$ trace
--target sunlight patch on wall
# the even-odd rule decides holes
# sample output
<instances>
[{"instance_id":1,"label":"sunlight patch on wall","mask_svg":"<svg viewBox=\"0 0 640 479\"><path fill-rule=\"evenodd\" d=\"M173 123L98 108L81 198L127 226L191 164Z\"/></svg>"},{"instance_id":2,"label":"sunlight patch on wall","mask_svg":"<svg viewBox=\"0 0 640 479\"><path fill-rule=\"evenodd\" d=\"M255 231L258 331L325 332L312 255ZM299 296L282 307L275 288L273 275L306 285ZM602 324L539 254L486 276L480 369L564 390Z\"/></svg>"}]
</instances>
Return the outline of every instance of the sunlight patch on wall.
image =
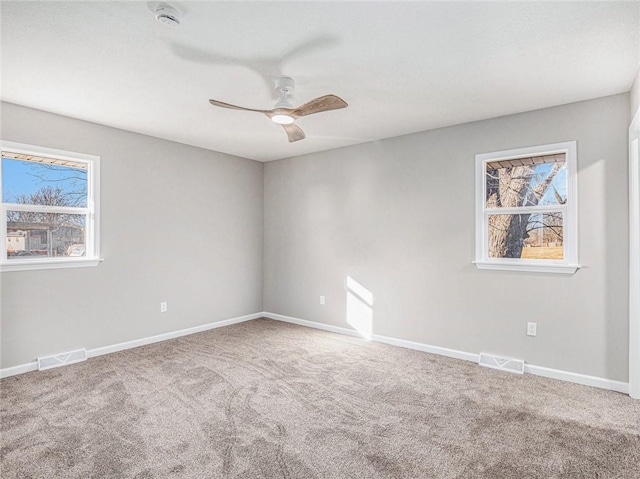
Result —
<instances>
[{"instance_id":1,"label":"sunlight patch on wall","mask_svg":"<svg viewBox=\"0 0 640 479\"><path fill-rule=\"evenodd\" d=\"M347 323L350 325L364 337L370 339L372 335L373 317L373 293L348 275L346 279L347 301Z\"/></svg>"}]
</instances>

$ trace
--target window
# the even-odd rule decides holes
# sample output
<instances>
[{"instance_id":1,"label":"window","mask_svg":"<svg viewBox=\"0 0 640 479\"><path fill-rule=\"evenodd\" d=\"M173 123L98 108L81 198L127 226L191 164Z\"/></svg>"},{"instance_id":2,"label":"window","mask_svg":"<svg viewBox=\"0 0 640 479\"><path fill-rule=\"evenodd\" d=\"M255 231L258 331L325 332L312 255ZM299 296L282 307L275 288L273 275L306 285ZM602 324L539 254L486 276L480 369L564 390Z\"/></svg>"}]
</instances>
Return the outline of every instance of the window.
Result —
<instances>
[{"instance_id":1,"label":"window","mask_svg":"<svg viewBox=\"0 0 640 479\"><path fill-rule=\"evenodd\" d=\"M494 269L573 274L579 267L577 260L577 220L576 141L476 155L476 266L481 269Z\"/></svg>"},{"instance_id":2,"label":"window","mask_svg":"<svg viewBox=\"0 0 640 479\"><path fill-rule=\"evenodd\" d=\"M99 246L99 157L3 141L1 145L2 157L0 168L1 225L0 230L0 271L7 271L69 267L94 266L100 261Z\"/></svg>"}]
</instances>

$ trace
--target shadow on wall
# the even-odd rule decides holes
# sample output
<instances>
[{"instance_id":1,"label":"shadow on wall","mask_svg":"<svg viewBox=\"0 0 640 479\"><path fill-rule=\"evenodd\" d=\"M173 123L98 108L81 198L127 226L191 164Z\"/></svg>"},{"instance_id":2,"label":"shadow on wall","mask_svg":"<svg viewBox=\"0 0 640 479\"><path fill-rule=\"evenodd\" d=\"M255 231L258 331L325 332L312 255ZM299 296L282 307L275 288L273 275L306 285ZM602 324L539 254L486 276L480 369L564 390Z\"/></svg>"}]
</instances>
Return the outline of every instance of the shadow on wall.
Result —
<instances>
[{"instance_id":1,"label":"shadow on wall","mask_svg":"<svg viewBox=\"0 0 640 479\"><path fill-rule=\"evenodd\" d=\"M351 277L347 275L346 282L347 299L346 306L346 315L347 323L353 327L360 335L367 339L371 339L373 326L373 293L366 288Z\"/></svg>"}]
</instances>

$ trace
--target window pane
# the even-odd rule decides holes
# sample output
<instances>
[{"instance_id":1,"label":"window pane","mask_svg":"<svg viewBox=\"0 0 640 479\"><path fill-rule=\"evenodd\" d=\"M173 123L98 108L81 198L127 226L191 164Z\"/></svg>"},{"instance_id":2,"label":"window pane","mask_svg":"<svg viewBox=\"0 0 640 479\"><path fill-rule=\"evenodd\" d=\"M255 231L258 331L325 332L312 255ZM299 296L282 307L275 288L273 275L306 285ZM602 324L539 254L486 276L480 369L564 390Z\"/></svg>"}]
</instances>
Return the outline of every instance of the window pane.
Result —
<instances>
[{"instance_id":1,"label":"window pane","mask_svg":"<svg viewBox=\"0 0 640 479\"><path fill-rule=\"evenodd\" d=\"M29 212L15 211L7 211L7 232L6 247L8 259L18 259L32 257L78 257L85 256L85 215Z\"/></svg>"},{"instance_id":2,"label":"window pane","mask_svg":"<svg viewBox=\"0 0 640 479\"><path fill-rule=\"evenodd\" d=\"M557 213L502 215L489 215L489 238L488 245L490 258L511 258L563 260L563 220L562 213Z\"/></svg>"},{"instance_id":3,"label":"window pane","mask_svg":"<svg viewBox=\"0 0 640 479\"><path fill-rule=\"evenodd\" d=\"M557 205L567 203L566 154L558 154L509 160L494 161L487 162L485 166L486 182L486 208L514 207L543 205Z\"/></svg>"},{"instance_id":4,"label":"window pane","mask_svg":"<svg viewBox=\"0 0 640 479\"><path fill-rule=\"evenodd\" d=\"M49 163L56 161L62 164L62 160L48 160L44 158L38 158L39 161L8 158L3 151L2 164L2 188L3 196L2 201L6 203L31 204L56 206L87 207L87 169L79 167L79 163L67 162L76 166L64 166L60 164Z\"/></svg>"}]
</instances>

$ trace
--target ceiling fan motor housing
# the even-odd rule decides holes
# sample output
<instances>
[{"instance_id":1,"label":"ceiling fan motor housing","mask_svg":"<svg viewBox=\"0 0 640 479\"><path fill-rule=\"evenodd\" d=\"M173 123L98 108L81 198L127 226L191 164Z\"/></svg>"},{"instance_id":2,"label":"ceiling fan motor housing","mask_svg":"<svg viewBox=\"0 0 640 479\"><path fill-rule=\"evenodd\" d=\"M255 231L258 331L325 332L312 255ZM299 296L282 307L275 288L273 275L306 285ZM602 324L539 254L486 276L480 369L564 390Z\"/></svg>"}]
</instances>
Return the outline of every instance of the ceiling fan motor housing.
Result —
<instances>
[{"instance_id":1,"label":"ceiling fan motor housing","mask_svg":"<svg viewBox=\"0 0 640 479\"><path fill-rule=\"evenodd\" d=\"M281 77L276 79L275 83L275 87L278 92L287 94L295 92L295 82L292 78L288 77Z\"/></svg>"},{"instance_id":2,"label":"ceiling fan motor housing","mask_svg":"<svg viewBox=\"0 0 640 479\"><path fill-rule=\"evenodd\" d=\"M295 90L295 83L293 79L289 77L281 77L275 80L275 86L276 90L281 94L273 109L292 109L293 105L287 96Z\"/></svg>"}]
</instances>

